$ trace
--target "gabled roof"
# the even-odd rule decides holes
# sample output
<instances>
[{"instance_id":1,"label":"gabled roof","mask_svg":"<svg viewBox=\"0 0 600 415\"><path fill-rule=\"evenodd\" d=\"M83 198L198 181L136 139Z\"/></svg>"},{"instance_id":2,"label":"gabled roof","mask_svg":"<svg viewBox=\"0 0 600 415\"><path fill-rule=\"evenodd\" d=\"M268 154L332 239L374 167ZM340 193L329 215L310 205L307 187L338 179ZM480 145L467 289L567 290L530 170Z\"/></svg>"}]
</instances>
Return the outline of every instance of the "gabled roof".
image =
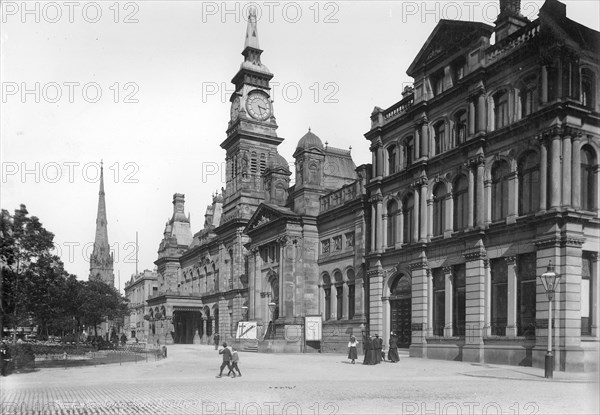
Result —
<instances>
[{"instance_id":1,"label":"gabled roof","mask_svg":"<svg viewBox=\"0 0 600 415\"><path fill-rule=\"evenodd\" d=\"M288 219L299 220L300 216L290 209L273 204L261 203L256 210L246 226L244 233L251 232L262 226L280 219Z\"/></svg>"},{"instance_id":2,"label":"gabled roof","mask_svg":"<svg viewBox=\"0 0 600 415\"><path fill-rule=\"evenodd\" d=\"M419 68L433 59L443 55L448 55L454 52L458 48L466 46L480 37L485 36L490 37L494 30L494 27L483 23L442 19L432 32L408 69L407 74L412 77Z\"/></svg>"}]
</instances>

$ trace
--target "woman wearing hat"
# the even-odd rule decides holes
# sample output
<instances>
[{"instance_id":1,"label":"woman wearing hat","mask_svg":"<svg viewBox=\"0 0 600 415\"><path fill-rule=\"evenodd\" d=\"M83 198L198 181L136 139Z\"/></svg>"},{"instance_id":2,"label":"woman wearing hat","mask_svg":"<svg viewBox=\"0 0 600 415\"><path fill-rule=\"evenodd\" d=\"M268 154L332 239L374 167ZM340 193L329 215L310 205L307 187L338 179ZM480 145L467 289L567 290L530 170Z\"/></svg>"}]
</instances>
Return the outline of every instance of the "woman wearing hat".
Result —
<instances>
[{"instance_id":1,"label":"woman wearing hat","mask_svg":"<svg viewBox=\"0 0 600 415\"><path fill-rule=\"evenodd\" d=\"M355 365L355 359L357 359L357 348L358 342L355 337L356 336L351 336L348 345L349 350L348 353L348 358L351 359L351 363Z\"/></svg>"},{"instance_id":2,"label":"woman wearing hat","mask_svg":"<svg viewBox=\"0 0 600 415\"><path fill-rule=\"evenodd\" d=\"M390 335L389 345L388 358L391 362L395 363L399 361L399 358L397 344L398 339L394 332L391 332Z\"/></svg>"}]
</instances>

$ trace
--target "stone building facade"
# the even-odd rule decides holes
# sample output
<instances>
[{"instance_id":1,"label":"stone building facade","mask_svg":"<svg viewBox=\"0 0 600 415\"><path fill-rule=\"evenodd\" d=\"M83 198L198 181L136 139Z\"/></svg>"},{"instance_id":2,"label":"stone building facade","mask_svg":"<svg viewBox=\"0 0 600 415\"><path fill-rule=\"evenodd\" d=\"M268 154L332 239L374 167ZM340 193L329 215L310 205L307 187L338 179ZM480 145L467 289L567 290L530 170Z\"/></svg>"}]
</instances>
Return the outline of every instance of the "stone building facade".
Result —
<instances>
[{"instance_id":1,"label":"stone building facade","mask_svg":"<svg viewBox=\"0 0 600 415\"><path fill-rule=\"evenodd\" d=\"M277 135L277 125L270 93L270 81L273 75L261 61L255 14L251 14L248 20L243 63L231 82L235 85L226 139L220 145L226 152L226 185L207 208L203 229L194 234L184 208L184 195L175 193L173 217L167 222L155 263L158 271L157 290L147 301L147 312L157 324L154 340L167 343L211 343L217 331L222 340L234 341L238 323L246 320L258 323L258 340L243 343L242 347L269 352L289 351L345 350L350 333L358 336L365 331L366 315L364 288L367 197L366 190L370 169L366 166L356 167L349 151L330 147L309 130L299 141L295 153L296 183L291 185L289 163L276 151L283 139ZM321 342L305 342L303 334L305 316L323 316L326 328Z\"/></svg>"},{"instance_id":2,"label":"stone building facade","mask_svg":"<svg viewBox=\"0 0 600 415\"><path fill-rule=\"evenodd\" d=\"M547 0L533 22L520 15L520 1L500 1L501 12L494 26L473 22L441 20L406 72L414 79L414 88L406 88L401 101L386 109L375 108L371 116L372 127L365 137L371 142L373 177L368 185L372 212L371 247L367 255L368 266L370 330L388 336L391 330L399 333L403 347L409 347L410 356L543 367L547 343L548 301L539 277L552 262L561 278L555 298L554 340L557 370L580 370L598 367L598 255L600 236L598 177L600 144L598 83L600 34L567 18L565 5L555 0Z\"/></svg>"},{"instance_id":3,"label":"stone building facade","mask_svg":"<svg viewBox=\"0 0 600 415\"><path fill-rule=\"evenodd\" d=\"M129 315L125 316L124 327L124 332L130 340L136 339L142 342L153 342L152 334L156 332L154 321L150 321L150 314L146 306L146 299L158 292L157 275L156 271L145 270L142 272L131 276L130 280L126 282L124 290L128 303Z\"/></svg>"}]
</instances>

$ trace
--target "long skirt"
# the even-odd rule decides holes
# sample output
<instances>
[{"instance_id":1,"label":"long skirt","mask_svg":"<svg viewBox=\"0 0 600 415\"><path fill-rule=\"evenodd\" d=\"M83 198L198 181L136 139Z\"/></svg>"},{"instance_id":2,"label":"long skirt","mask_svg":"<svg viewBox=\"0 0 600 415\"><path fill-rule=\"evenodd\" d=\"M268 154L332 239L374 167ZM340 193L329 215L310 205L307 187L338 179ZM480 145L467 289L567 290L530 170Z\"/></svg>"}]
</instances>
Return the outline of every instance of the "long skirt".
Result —
<instances>
[{"instance_id":1,"label":"long skirt","mask_svg":"<svg viewBox=\"0 0 600 415\"><path fill-rule=\"evenodd\" d=\"M350 359L354 360L358 358L357 353L357 348L353 346L354 347L350 347L348 353L348 359Z\"/></svg>"},{"instance_id":2,"label":"long skirt","mask_svg":"<svg viewBox=\"0 0 600 415\"><path fill-rule=\"evenodd\" d=\"M372 349L365 351L365 358L363 363L367 365L373 365L377 364L376 357L376 350Z\"/></svg>"},{"instance_id":3,"label":"long skirt","mask_svg":"<svg viewBox=\"0 0 600 415\"><path fill-rule=\"evenodd\" d=\"M397 362L399 361L399 357L397 348L390 348L388 354L388 359L392 362Z\"/></svg>"},{"instance_id":4,"label":"long skirt","mask_svg":"<svg viewBox=\"0 0 600 415\"><path fill-rule=\"evenodd\" d=\"M380 349L375 349L375 356L376 364L377 364L381 363L382 359L382 350Z\"/></svg>"}]
</instances>

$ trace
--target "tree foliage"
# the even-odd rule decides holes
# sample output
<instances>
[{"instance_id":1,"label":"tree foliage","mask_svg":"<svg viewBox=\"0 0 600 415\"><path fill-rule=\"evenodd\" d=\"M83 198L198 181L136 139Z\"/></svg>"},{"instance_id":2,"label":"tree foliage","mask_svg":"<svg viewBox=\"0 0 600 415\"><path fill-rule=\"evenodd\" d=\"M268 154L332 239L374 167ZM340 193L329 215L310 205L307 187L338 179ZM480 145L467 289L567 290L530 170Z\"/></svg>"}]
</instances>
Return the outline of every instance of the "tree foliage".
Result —
<instances>
[{"instance_id":1,"label":"tree foliage","mask_svg":"<svg viewBox=\"0 0 600 415\"><path fill-rule=\"evenodd\" d=\"M83 324L95 327L107 318L111 320L121 318L125 315L127 308L127 300L113 287L97 281L81 281L66 271L60 258L53 253L53 242L54 234L45 229L37 217L29 216L25 205L21 205L12 216L7 210L2 209L0 227L0 263L1 267L0 294L0 333L4 326L13 327L28 325L38 325L39 331L44 334L59 334L77 329Z\"/></svg>"}]
</instances>

